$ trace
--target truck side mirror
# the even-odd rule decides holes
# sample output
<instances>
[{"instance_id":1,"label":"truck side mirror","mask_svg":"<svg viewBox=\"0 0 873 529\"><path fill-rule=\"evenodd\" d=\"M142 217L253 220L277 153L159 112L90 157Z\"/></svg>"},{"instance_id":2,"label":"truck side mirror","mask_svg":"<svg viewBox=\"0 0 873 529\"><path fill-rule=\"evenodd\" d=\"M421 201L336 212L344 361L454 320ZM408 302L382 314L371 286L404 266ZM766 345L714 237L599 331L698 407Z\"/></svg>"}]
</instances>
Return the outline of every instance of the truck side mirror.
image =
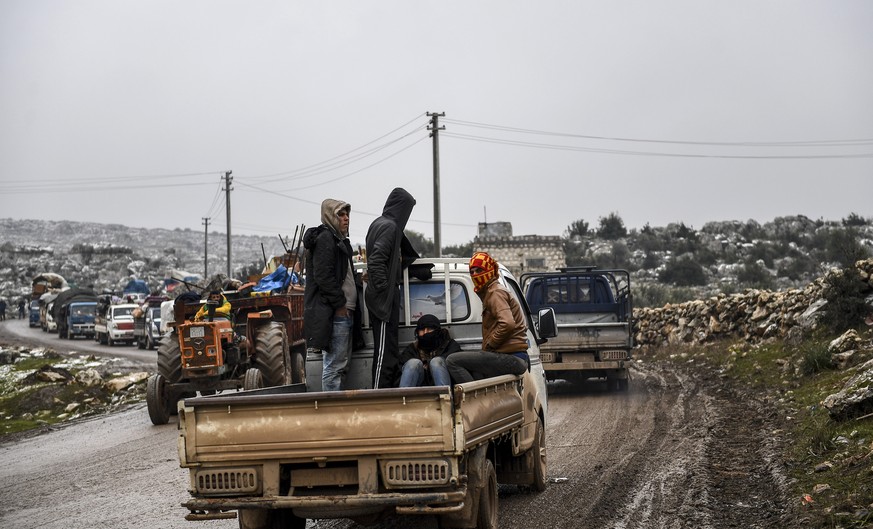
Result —
<instances>
[{"instance_id":1,"label":"truck side mirror","mask_svg":"<svg viewBox=\"0 0 873 529\"><path fill-rule=\"evenodd\" d=\"M538 314L538 333L541 338L552 338L558 336L557 324L554 309L550 307L539 309Z\"/></svg>"}]
</instances>

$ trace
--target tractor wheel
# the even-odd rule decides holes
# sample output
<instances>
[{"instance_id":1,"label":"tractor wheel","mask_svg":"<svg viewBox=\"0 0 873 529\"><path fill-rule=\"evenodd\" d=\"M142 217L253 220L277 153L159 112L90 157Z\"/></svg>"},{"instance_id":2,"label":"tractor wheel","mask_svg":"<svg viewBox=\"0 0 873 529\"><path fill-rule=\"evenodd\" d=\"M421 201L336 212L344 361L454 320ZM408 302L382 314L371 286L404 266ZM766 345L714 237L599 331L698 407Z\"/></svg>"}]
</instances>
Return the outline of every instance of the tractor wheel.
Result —
<instances>
[{"instance_id":1,"label":"tractor wheel","mask_svg":"<svg viewBox=\"0 0 873 529\"><path fill-rule=\"evenodd\" d=\"M169 393L166 382L163 376L159 374L155 374L150 376L147 382L147 393L146 397L149 416L154 425L160 425L167 424L171 415L170 406L176 404L170 402Z\"/></svg>"},{"instance_id":2,"label":"tractor wheel","mask_svg":"<svg viewBox=\"0 0 873 529\"><path fill-rule=\"evenodd\" d=\"M164 377L169 383L176 383L180 381L182 377L181 356L181 351L177 334L173 332L164 337L161 341L157 353L157 363L158 373Z\"/></svg>"},{"instance_id":3,"label":"tractor wheel","mask_svg":"<svg viewBox=\"0 0 873 529\"><path fill-rule=\"evenodd\" d=\"M263 388L264 386L263 374L259 369L255 368L249 368L246 372L244 378L243 390L250 390Z\"/></svg>"},{"instance_id":4,"label":"tractor wheel","mask_svg":"<svg viewBox=\"0 0 873 529\"><path fill-rule=\"evenodd\" d=\"M269 387L289 384L291 380L291 364L288 344L284 325L279 322L269 322L256 328L254 334L255 351L253 365L262 372L265 386Z\"/></svg>"}]
</instances>

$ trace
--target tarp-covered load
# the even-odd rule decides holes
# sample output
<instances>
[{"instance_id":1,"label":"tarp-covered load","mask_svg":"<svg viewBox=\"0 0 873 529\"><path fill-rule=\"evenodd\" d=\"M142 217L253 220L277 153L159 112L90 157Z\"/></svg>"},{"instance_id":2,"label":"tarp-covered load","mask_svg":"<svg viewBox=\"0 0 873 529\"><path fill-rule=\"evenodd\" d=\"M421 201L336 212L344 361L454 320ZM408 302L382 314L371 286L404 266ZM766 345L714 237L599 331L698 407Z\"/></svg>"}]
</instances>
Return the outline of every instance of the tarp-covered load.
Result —
<instances>
[{"instance_id":1,"label":"tarp-covered load","mask_svg":"<svg viewBox=\"0 0 873 529\"><path fill-rule=\"evenodd\" d=\"M60 293L54 303L52 312L53 318L57 321L61 319L63 310L73 301L97 301L97 296L91 289L75 288L71 288Z\"/></svg>"}]
</instances>

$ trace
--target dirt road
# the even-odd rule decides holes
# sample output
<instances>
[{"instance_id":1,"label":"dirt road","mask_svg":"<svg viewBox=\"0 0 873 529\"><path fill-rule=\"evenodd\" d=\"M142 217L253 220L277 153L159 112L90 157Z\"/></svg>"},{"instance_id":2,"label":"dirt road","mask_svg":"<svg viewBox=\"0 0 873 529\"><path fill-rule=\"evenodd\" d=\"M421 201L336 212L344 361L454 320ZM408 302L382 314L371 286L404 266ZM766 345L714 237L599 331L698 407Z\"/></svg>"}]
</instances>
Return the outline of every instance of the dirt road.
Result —
<instances>
[{"instance_id":1,"label":"dirt road","mask_svg":"<svg viewBox=\"0 0 873 529\"><path fill-rule=\"evenodd\" d=\"M785 479L775 456L774 433L766 413L747 398L740 398L721 386L718 377L697 373L682 373L642 360L634 367L631 389L627 394L605 392L598 383L579 388L562 383L550 384L548 431L548 472L551 483L545 493L526 493L513 486L500 486L500 527L509 529L552 528L660 528L793 527L785 516ZM178 467L175 424L151 426L144 404L126 411L74 424L40 436L0 445L0 528L102 528L237 528L237 521L186 522L180 503L186 499L187 471ZM392 519L376 525L382 528L436 528L433 519ZM357 524L347 521L310 521L309 528L358 528Z\"/></svg>"}]
</instances>

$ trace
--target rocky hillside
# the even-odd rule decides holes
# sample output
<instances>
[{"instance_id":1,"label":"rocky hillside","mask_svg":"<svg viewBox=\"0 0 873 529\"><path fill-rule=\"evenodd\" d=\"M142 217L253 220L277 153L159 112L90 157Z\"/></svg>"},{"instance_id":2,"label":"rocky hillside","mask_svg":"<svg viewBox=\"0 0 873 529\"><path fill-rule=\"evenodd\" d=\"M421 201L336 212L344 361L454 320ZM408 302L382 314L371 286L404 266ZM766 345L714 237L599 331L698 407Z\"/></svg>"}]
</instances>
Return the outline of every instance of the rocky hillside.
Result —
<instances>
[{"instance_id":1,"label":"rocky hillside","mask_svg":"<svg viewBox=\"0 0 873 529\"><path fill-rule=\"evenodd\" d=\"M49 272L60 274L73 285L101 290L119 290L132 278L146 280L152 288L158 288L170 270L183 270L202 275L204 271L204 233L186 229L171 230L134 228L124 226L90 223L0 219L0 297L8 302L30 294L32 278L40 273ZM234 235L232 251L234 276L241 277L262 266L264 253L268 256L283 254L284 249L278 235L271 237ZM222 233L209 233L208 274L226 273L226 236ZM289 239L285 243L291 244L289 234L282 234Z\"/></svg>"}]
</instances>

